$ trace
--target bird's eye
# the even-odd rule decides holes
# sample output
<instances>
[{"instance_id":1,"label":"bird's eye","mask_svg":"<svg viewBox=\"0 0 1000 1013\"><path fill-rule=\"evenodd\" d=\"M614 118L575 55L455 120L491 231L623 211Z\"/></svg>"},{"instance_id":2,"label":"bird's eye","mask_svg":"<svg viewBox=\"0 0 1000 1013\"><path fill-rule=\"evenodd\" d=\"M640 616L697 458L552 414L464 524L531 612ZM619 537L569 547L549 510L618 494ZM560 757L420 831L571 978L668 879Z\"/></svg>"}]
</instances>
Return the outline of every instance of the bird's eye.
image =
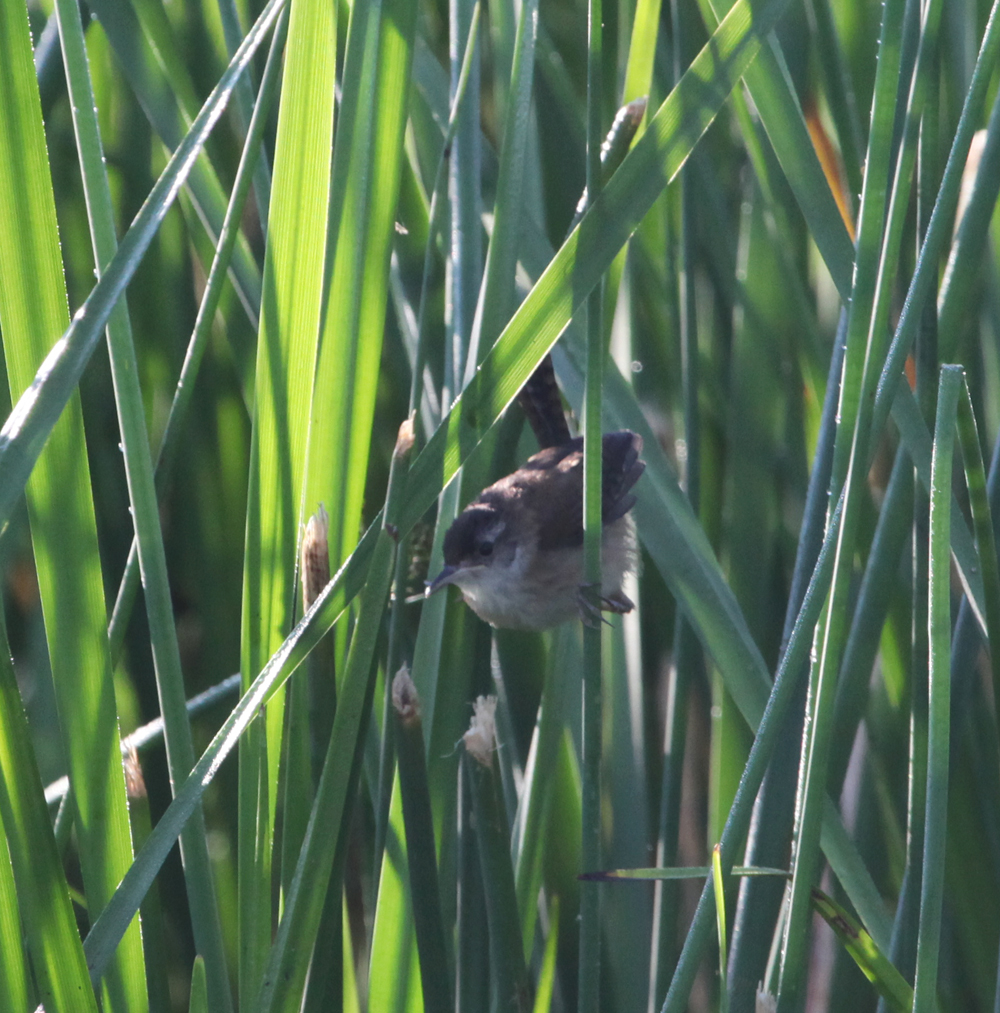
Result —
<instances>
[{"instance_id":1,"label":"bird's eye","mask_svg":"<svg viewBox=\"0 0 1000 1013\"><path fill-rule=\"evenodd\" d=\"M494 546L492 541L484 541L479 544L478 549L480 556L491 556Z\"/></svg>"}]
</instances>

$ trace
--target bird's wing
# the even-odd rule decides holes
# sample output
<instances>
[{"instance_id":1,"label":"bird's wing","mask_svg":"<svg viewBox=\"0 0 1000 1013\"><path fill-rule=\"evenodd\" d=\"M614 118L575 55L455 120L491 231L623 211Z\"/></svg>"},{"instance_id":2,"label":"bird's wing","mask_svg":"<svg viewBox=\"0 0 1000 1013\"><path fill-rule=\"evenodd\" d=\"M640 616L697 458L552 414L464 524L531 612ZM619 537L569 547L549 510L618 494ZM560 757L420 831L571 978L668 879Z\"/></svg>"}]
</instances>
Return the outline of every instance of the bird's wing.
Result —
<instances>
[{"instance_id":1,"label":"bird's wing","mask_svg":"<svg viewBox=\"0 0 1000 1013\"><path fill-rule=\"evenodd\" d=\"M527 505L534 507L533 515L542 518L538 533L539 543L551 548L567 548L581 545L583 540L583 511L582 496L583 474L582 440L577 439L564 447L552 448L532 458L528 465L537 463L538 467L526 468L516 474ZM637 500L630 492L646 465L639 457L642 447L642 437L626 430L604 435L602 447L602 520L605 525L612 523L626 514Z\"/></svg>"},{"instance_id":2,"label":"bird's wing","mask_svg":"<svg viewBox=\"0 0 1000 1013\"><path fill-rule=\"evenodd\" d=\"M630 491L644 471L646 463L639 458L643 444L642 437L628 429L606 434L603 439L602 450L602 519L605 526L624 516L635 504L636 498Z\"/></svg>"}]
</instances>

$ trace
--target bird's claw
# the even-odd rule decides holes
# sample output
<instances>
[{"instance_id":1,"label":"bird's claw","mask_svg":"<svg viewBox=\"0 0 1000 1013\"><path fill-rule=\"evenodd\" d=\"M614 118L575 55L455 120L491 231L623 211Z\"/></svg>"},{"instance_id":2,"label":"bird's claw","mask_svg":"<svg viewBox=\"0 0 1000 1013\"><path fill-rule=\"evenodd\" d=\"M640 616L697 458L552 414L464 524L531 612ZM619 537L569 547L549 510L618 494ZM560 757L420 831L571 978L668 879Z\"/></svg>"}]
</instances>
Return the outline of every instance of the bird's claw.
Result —
<instances>
[{"instance_id":1,"label":"bird's claw","mask_svg":"<svg viewBox=\"0 0 1000 1013\"><path fill-rule=\"evenodd\" d=\"M601 622L611 625L609 621L602 616L602 611L607 611L622 614L629 612L634 608L634 603L620 590L614 591L607 595L600 594L600 588L598 584L586 583L580 585L577 590L577 602L580 619L584 624L593 628L598 627Z\"/></svg>"}]
</instances>

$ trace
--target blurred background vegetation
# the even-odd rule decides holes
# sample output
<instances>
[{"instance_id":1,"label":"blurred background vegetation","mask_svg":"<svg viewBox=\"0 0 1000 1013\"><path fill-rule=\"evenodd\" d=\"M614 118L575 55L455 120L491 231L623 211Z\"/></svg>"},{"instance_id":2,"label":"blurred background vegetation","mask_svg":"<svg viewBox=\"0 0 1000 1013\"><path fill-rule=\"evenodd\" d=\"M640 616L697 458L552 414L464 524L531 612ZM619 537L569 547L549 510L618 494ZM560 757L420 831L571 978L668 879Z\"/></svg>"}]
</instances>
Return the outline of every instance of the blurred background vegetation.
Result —
<instances>
[{"instance_id":1,"label":"blurred background vegetation","mask_svg":"<svg viewBox=\"0 0 1000 1013\"><path fill-rule=\"evenodd\" d=\"M995 262L1000 156L997 5L983 0L740 0L720 28L729 0L623 0L605 4L598 48L582 0L291 2L291 15L253 0L30 0L0 0L0 314L7 382L0 384L0 563L5 631L0 810L9 846L0 853L1 1007L116 1010L755 1009L759 982L783 1010L1000 1009L1000 791L993 640L999 605L989 509L976 484L1000 427L1000 299ZM419 598L455 511L537 449L512 396L553 342L556 373L582 432L588 292L599 277L604 310L588 322L606 344L604 427L642 430L648 466L636 512L644 562L630 594L639 607L602 632L601 869L705 866L722 838L724 862L792 870L796 877L727 881L728 977L703 880L582 883L580 811L593 774L580 768L582 641L577 623L543 635L491 631L454 597ZM258 720L212 739L248 688L303 615L297 557L304 524L322 501L330 517L330 570L350 562L285 661ZM119 928L96 920L197 757L229 753L239 752L206 777L202 809L167 855L189 808L145 866L153 886L125 880ZM632 152L609 155L605 194L564 246L586 180L589 72L600 77L598 145L626 101L649 96ZM21 495L48 423L11 413L49 348L69 326L65 360L77 371L42 377L40 402L86 429L57 432ZM259 47L193 169L169 156L201 135L196 116L260 17ZM482 780L457 746L479 694L498 695L496 769ZM886 960L866 972L809 903L815 885L859 919ZM125 235L163 172L187 185L151 198L142 249L97 255L110 302L98 305L93 234ZM164 710L169 748L154 731L133 761L128 821L116 743ZM405 664L421 701L423 729L395 725L387 684ZM385 503L398 426L415 409L417 447L396 469L398 501ZM951 415L937 416L939 362L962 363L969 396L950 393ZM122 590L136 519L144 580L134 605ZM185 396L151 497L153 474L186 360ZM579 967L580 932L601 940L600 972ZM77 153L90 104L104 152ZM948 456L957 410L968 481ZM237 180L235 207L236 248L218 237ZM578 922L581 890L599 891L599 912ZM113 950L140 901L143 927ZM178 704L215 688L190 714Z\"/></svg>"}]
</instances>

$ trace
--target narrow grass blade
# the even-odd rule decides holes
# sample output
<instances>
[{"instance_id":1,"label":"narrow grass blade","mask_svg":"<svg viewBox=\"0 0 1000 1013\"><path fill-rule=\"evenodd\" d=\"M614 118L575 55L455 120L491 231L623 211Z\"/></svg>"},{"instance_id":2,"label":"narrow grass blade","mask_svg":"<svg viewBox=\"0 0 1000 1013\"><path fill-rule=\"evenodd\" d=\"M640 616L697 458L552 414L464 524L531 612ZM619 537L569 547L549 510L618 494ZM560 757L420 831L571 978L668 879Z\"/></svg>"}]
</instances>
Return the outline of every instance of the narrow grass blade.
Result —
<instances>
[{"instance_id":1,"label":"narrow grass blade","mask_svg":"<svg viewBox=\"0 0 1000 1013\"><path fill-rule=\"evenodd\" d=\"M939 332L942 343L941 356L946 361L953 356L962 328L962 320L968 310L969 300L977 274L973 265L983 254L991 221L990 210L995 206L1000 189L1000 101L995 100L978 166L973 187L959 225L945 268L938 300ZM963 173L970 171L967 165Z\"/></svg>"},{"instance_id":2,"label":"narrow grass blade","mask_svg":"<svg viewBox=\"0 0 1000 1013\"><path fill-rule=\"evenodd\" d=\"M284 0L269 0L266 7L170 161L123 240L112 263L35 374L32 384L21 396L0 432L0 530L5 526L46 440L69 400L101 336L111 312L128 283L212 129L222 113L235 84L280 11Z\"/></svg>"},{"instance_id":3,"label":"narrow grass blade","mask_svg":"<svg viewBox=\"0 0 1000 1013\"><path fill-rule=\"evenodd\" d=\"M646 480L653 479L658 493L648 499L641 496L636 508L640 535L675 595L684 605L708 652L714 657L729 681L728 686L750 726L756 728L764 707L763 692L767 684L766 669L729 590L713 573L716 564L681 564L681 559L705 537L665 463L657 463L655 439L623 378L613 369L607 375L608 425L613 428L629 427L645 436ZM830 576L829 566L838 531L836 511L819 556L824 563L814 570L805 601L780 666L776 682L806 659L812 628ZM774 721L787 703L787 685L779 695L776 684L768 705ZM738 839L740 822L749 813L734 804L727 824L732 826L733 837ZM747 762L741 790L749 792L759 769ZM578 403L582 372L576 364L576 378L567 388L572 403ZM766 736L762 727L758 727L759 748L768 748L773 728L769 726ZM869 879L854 879L851 884L877 897ZM688 533L674 544L671 531L675 524ZM716 600L723 608L704 608L708 600ZM723 611L733 619L715 626ZM852 893L853 902L861 906L864 898ZM711 634L703 621L713 615ZM669 536L670 546L660 540L657 535ZM661 509L668 500L672 506L666 512ZM723 662L723 651L734 652ZM877 914L879 908L872 902L870 909ZM710 549L702 560L711 560ZM700 574L709 580L702 585ZM564 383L571 374L563 373Z\"/></svg>"},{"instance_id":4,"label":"narrow grass blade","mask_svg":"<svg viewBox=\"0 0 1000 1013\"><path fill-rule=\"evenodd\" d=\"M336 708L336 670L333 637L326 639L321 648L313 652L305 669L290 681L286 702L279 790L282 811L280 877L282 891L287 894L302 845L314 796L314 785L321 771L320 758L326 752ZM308 610L329 581L328 515L322 505L305 522L299 553L299 568L302 608ZM342 983L342 968L334 966L341 955L342 892L336 888L328 892L324 915L324 927L328 933L323 952L331 954L333 963L328 969L339 987ZM324 977L315 958L310 975L309 991L325 989Z\"/></svg>"},{"instance_id":5,"label":"narrow grass blade","mask_svg":"<svg viewBox=\"0 0 1000 1013\"><path fill-rule=\"evenodd\" d=\"M244 34L235 0L220 0L219 9L226 49L227 58L231 59L238 49ZM253 171L257 210L262 230L266 236L269 214L271 175L270 167L266 155L258 163ZM237 88L237 110L239 127L245 141L251 133L252 115L255 104L253 81L248 78L240 83ZM257 97L262 93L259 89Z\"/></svg>"},{"instance_id":6,"label":"narrow grass blade","mask_svg":"<svg viewBox=\"0 0 1000 1013\"><path fill-rule=\"evenodd\" d=\"M187 77L170 31L155 25L156 4L146 4L150 15L144 26L155 34L153 39L143 30L133 5L96 0L92 6L118 57L123 70L154 129L169 150L176 152L195 126L197 105L193 87ZM188 183L196 211L213 245L218 243L226 205L223 189L207 155L202 153L193 165ZM244 236L240 235L234 253L230 274L246 313L253 324L257 323L261 297L261 274Z\"/></svg>"},{"instance_id":7,"label":"narrow grass blade","mask_svg":"<svg viewBox=\"0 0 1000 1013\"><path fill-rule=\"evenodd\" d=\"M975 532L977 552L983 579L983 598L995 704L1000 715L1000 627L1000 575L992 514L987 493L987 485L974 409L968 384L964 383L957 407L957 426L962 452L971 513Z\"/></svg>"},{"instance_id":8,"label":"narrow grass blade","mask_svg":"<svg viewBox=\"0 0 1000 1013\"><path fill-rule=\"evenodd\" d=\"M584 447L582 507L584 574L591 605L598 611L602 574L602 412L606 353L603 322L603 279L598 278L587 298L585 321L587 346L583 416ZM583 631L581 746L582 801L581 860L583 870L599 868L602 863L602 753L603 710L602 661L603 623L586 624ZM602 184L600 146L603 138L602 119L603 97L603 0L588 0L586 208L590 210L599 198ZM601 933L600 889L597 884L581 885L578 981L580 1013L598 1013L600 997Z\"/></svg>"},{"instance_id":9,"label":"narrow grass blade","mask_svg":"<svg viewBox=\"0 0 1000 1013\"><path fill-rule=\"evenodd\" d=\"M559 937L559 928L560 906L559 897L555 896L550 904L549 913L549 933L546 939L541 968L539 972L534 1008L534 1013L546 1013L550 1010L556 981L556 962Z\"/></svg>"},{"instance_id":10,"label":"narrow grass blade","mask_svg":"<svg viewBox=\"0 0 1000 1013\"><path fill-rule=\"evenodd\" d=\"M89 910L96 914L105 906L131 862L132 851L107 638L102 574L80 398L74 397L36 462L26 489L34 555L65 758L74 783L80 863ZM13 401L24 392L69 318L52 187L26 15L18 0L5 0L0 6L0 315L8 380ZM104 984L104 1001L112 1011L143 1010L147 1004L140 931L137 923L129 931Z\"/></svg>"},{"instance_id":11,"label":"narrow grass blade","mask_svg":"<svg viewBox=\"0 0 1000 1013\"><path fill-rule=\"evenodd\" d=\"M549 265L465 390L415 463L414 490L419 490L426 481L435 481L438 489L454 475L461 461L508 404L566 326L574 310L580 306L616 254L686 158L758 48L760 32L765 32L781 12L785 0L770 0L750 17L750 6L739 0L677 87L672 92L595 203ZM427 504L404 515L416 519Z\"/></svg>"},{"instance_id":12,"label":"narrow grass blade","mask_svg":"<svg viewBox=\"0 0 1000 1013\"><path fill-rule=\"evenodd\" d=\"M497 1009L513 1013L527 1013L531 1008L531 991L525 963L509 844L509 836L498 771L494 759L496 749L495 716L496 698L480 697L475 706L475 716L464 738L466 770L470 773L481 869L486 900L492 970Z\"/></svg>"},{"instance_id":13,"label":"narrow grass blade","mask_svg":"<svg viewBox=\"0 0 1000 1013\"><path fill-rule=\"evenodd\" d=\"M837 133L843 167L850 195L859 195L862 185L863 155L864 148L863 129L858 117L854 88L850 75L843 47L840 40L830 0L807 0L806 7L812 28L812 36L816 43L819 68L826 98Z\"/></svg>"},{"instance_id":14,"label":"narrow grass blade","mask_svg":"<svg viewBox=\"0 0 1000 1013\"><path fill-rule=\"evenodd\" d=\"M893 406L893 420L899 430L902 442L913 463L918 479L925 490L929 491L931 483L932 441L922 414L904 376L897 381L897 394ZM986 631L985 610L982 577L978 564L974 543L963 513L952 508L952 551L962 586L981 630Z\"/></svg>"},{"instance_id":15,"label":"narrow grass blade","mask_svg":"<svg viewBox=\"0 0 1000 1013\"><path fill-rule=\"evenodd\" d=\"M53 1013L78 1010L97 1013L97 1003L88 976L68 888L46 809L34 753L10 655L3 618L0 614L0 803L0 813L5 828L39 999ZM21 931L15 921L15 936Z\"/></svg>"},{"instance_id":16,"label":"narrow grass blade","mask_svg":"<svg viewBox=\"0 0 1000 1013\"><path fill-rule=\"evenodd\" d=\"M351 785L356 784L355 762L365 718L369 715L374 684L373 656L392 580L401 501L405 494L407 457L413 445L412 419L401 426L389 479L384 524L378 536L351 643L327 755L303 845L276 938L271 949L257 1000L261 1011L290 1011L299 1009L308 967L301 954L312 952L339 837L346 840Z\"/></svg>"},{"instance_id":17,"label":"narrow grass blade","mask_svg":"<svg viewBox=\"0 0 1000 1013\"><path fill-rule=\"evenodd\" d=\"M664 880L675 881L693 879L705 879L715 875L715 865L710 866L667 867L643 869L617 869L594 873L584 873L580 879L613 882L619 880L630 880L651 881ZM772 877L788 879L790 874L785 869L734 865L727 874L733 877Z\"/></svg>"},{"instance_id":18,"label":"narrow grass blade","mask_svg":"<svg viewBox=\"0 0 1000 1013\"><path fill-rule=\"evenodd\" d=\"M823 544L834 446L847 317L841 309L827 374L815 452L805 496L805 506L782 629L782 650L792 634L803 597ZM745 860L765 864L782 860L788 851L795 816L786 800L796 788L802 721L796 714L804 714L806 688L803 683L792 706L792 715L780 740L762 789L761 801L755 813L751 840ZM770 955L771 943L779 918L785 890L777 884L742 882L733 928L733 944L730 956L730 980L734 1005L749 1001L756 983L764 979Z\"/></svg>"},{"instance_id":19,"label":"narrow grass blade","mask_svg":"<svg viewBox=\"0 0 1000 1013\"><path fill-rule=\"evenodd\" d=\"M375 910L370 953L368 990L369 1008L383 1010L387 1013L403 1013L422 1000L417 948L415 944L401 795L398 772L392 787L386 841L378 877L378 895Z\"/></svg>"},{"instance_id":20,"label":"narrow grass blade","mask_svg":"<svg viewBox=\"0 0 1000 1013\"><path fill-rule=\"evenodd\" d=\"M428 368L428 361L444 359L444 348L431 342L426 324L426 311L433 261L437 253L438 231L441 227L442 208L446 206L445 182L447 170L450 166L450 154L461 119L460 114L465 104L478 51L477 44L482 7L477 3L472 12L466 46L453 96L447 110L447 119L427 208L424 253L419 302L415 313L402 303L405 298L397 271L391 272L393 295L398 307L397 314L401 326L412 332L406 341L411 350L410 410L419 408L427 436L441 417L440 396L434 385L433 375ZM415 73L419 72L421 54L426 57L426 51L419 47L419 36L415 57ZM401 209L406 201L406 189L401 192ZM420 220L423 225L424 214L420 212ZM411 167L408 160L403 168ZM413 175L418 175L414 166Z\"/></svg>"},{"instance_id":21,"label":"narrow grass blade","mask_svg":"<svg viewBox=\"0 0 1000 1013\"><path fill-rule=\"evenodd\" d=\"M168 974L168 950L165 944L165 925L159 890L155 887L145 895L140 909L150 1013L164 1013L170 1006ZM143 770L135 746L125 749L127 740L123 740L123 765L125 769L129 808L129 816L134 845L138 853L150 835L152 825L149 801ZM58 828L54 828L57 844L59 840Z\"/></svg>"},{"instance_id":22,"label":"narrow grass blade","mask_svg":"<svg viewBox=\"0 0 1000 1013\"><path fill-rule=\"evenodd\" d=\"M483 154L480 130L481 89L480 84L482 59L479 44L473 40L475 5L469 0L456 0L448 5L448 94L450 102L458 111L448 158L448 186L450 225L447 245L450 270L446 283L446 296L452 308L445 323L445 344L441 398L444 404L450 403L462 386L469 350L482 274L482 204L481 181ZM463 84L463 53L471 54L468 76ZM455 100L463 87L467 96L459 103ZM498 56L502 62L506 55L502 52Z\"/></svg>"},{"instance_id":23,"label":"narrow grass blade","mask_svg":"<svg viewBox=\"0 0 1000 1013\"><path fill-rule=\"evenodd\" d=\"M443 633L449 608L449 601L446 595L436 595L422 605L420 623L413 652L412 675L421 697L424 718L423 723L429 758L434 758L430 748L434 729L437 725L436 714L441 676L445 668L442 662L442 649ZM443 538L446 525L456 514L460 487L457 481L446 488L439 499L438 513L439 519L430 555L430 572L435 567L443 564Z\"/></svg>"},{"instance_id":24,"label":"narrow grass blade","mask_svg":"<svg viewBox=\"0 0 1000 1013\"><path fill-rule=\"evenodd\" d=\"M979 123L988 87L1000 50L1000 0L995 0L990 10L977 59L931 216L905 300L878 384L871 428L874 440L882 430L899 394L899 380L911 348L924 304L938 278L939 258L949 237L955 209L958 202L962 175L972 137ZM942 317L947 319L947 307L942 307Z\"/></svg>"},{"instance_id":25,"label":"narrow grass blade","mask_svg":"<svg viewBox=\"0 0 1000 1013\"><path fill-rule=\"evenodd\" d=\"M361 540L358 551L333 578L317 601L275 653L215 736L151 833L148 841L126 874L108 906L94 924L83 945L92 975L100 974L177 838L224 761L268 701L329 631L362 587L379 529L373 527Z\"/></svg>"},{"instance_id":26,"label":"narrow grass blade","mask_svg":"<svg viewBox=\"0 0 1000 1013\"><path fill-rule=\"evenodd\" d=\"M860 969L897 1013L907 1013L912 1007L913 991L903 977L870 936L847 911L818 889L813 890L813 907L830 926Z\"/></svg>"},{"instance_id":27,"label":"narrow grass blade","mask_svg":"<svg viewBox=\"0 0 1000 1013\"><path fill-rule=\"evenodd\" d=\"M469 379L509 320L514 307L517 248L524 213L523 198L526 151L529 133L538 13L538 0L529 0L520 7L515 41L509 93L506 104L508 114L504 123L493 225L473 327L465 378Z\"/></svg>"},{"instance_id":28,"label":"narrow grass blade","mask_svg":"<svg viewBox=\"0 0 1000 1013\"><path fill-rule=\"evenodd\" d=\"M894 181L890 156L893 107L901 40L902 4L885 4L862 205L859 217L857 266L848 319L847 342L830 492L845 491L844 511L829 602L816 633L817 649L811 672L795 827L795 867L782 943L778 1006L791 1009L800 1000L807 971L807 948L811 890L818 874L822 812L825 799L836 684L847 626L848 601L868 453L871 399L885 338L879 325L886 306L883 279L893 272L898 251L899 195L908 193L911 144L901 153ZM886 196L891 194L886 222Z\"/></svg>"},{"instance_id":29,"label":"narrow grass blade","mask_svg":"<svg viewBox=\"0 0 1000 1013\"><path fill-rule=\"evenodd\" d=\"M885 905L869 871L844 825L843 820L832 798L827 796L824 805L824 819L821 835L821 845L833 871L869 933L878 945L885 950L889 949L892 923Z\"/></svg>"},{"instance_id":30,"label":"narrow grass blade","mask_svg":"<svg viewBox=\"0 0 1000 1013\"><path fill-rule=\"evenodd\" d=\"M294 4L290 12L280 107L257 355L254 415L247 506L240 663L245 689L282 641L294 622L296 549L305 512L302 496L305 483L310 398L320 330L328 215L336 53L336 4ZM258 993L272 938L271 895L272 851L284 709L283 695L278 693L240 751L238 836L240 957L239 992L241 1003L250 1003Z\"/></svg>"},{"instance_id":31,"label":"narrow grass blade","mask_svg":"<svg viewBox=\"0 0 1000 1013\"><path fill-rule=\"evenodd\" d=\"M622 103L628 103L640 97L650 95L661 10L663 0L641 0L636 5L632 24L622 97Z\"/></svg>"},{"instance_id":32,"label":"narrow grass blade","mask_svg":"<svg viewBox=\"0 0 1000 1013\"><path fill-rule=\"evenodd\" d=\"M564 626L555 631L546 666L538 717L527 763L514 828L515 879L519 910L522 914L522 934L529 948L534 938L538 906L536 900L541 883L545 838L544 832L554 786L550 772L555 768L567 718L568 681L572 678L567 647L572 631Z\"/></svg>"},{"instance_id":33,"label":"narrow grass blade","mask_svg":"<svg viewBox=\"0 0 1000 1013\"><path fill-rule=\"evenodd\" d=\"M112 375L139 562L144 578L144 596L172 784L181 782L195 764L195 753L187 715L184 683L164 548L137 360L127 306L123 296L110 317L107 330ZM74 1L60 0L57 7L85 193L89 211L92 243L99 275L112 260L117 247L111 197L78 7ZM223 1011L232 1008L221 929L203 819L198 815L183 832L181 842L193 931L199 952L205 957L211 975L213 1006ZM79 797L81 784L74 782ZM133 953L130 960L142 959Z\"/></svg>"},{"instance_id":34,"label":"narrow grass blade","mask_svg":"<svg viewBox=\"0 0 1000 1013\"><path fill-rule=\"evenodd\" d=\"M930 654L929 717L926 790L926 826L924 839L919 926L913 1006L915 1013L932 1013L936 1008L945 866L945 847L948 822L948 790L950 735L950 649L951 645L950 526L952 467L956 420L964 379L962 367L942 366L938 395L930 510L929 597L928 629Z\"/></svg>"},{"instance_id":35,"label":"narrow grass blade","mask_svg":"<svg viewBox=\"0 0 1000 1013\"><path fill-rule=\"evenodd\" d=\"M675 285L681 362L684 438L688 453L683 488L697 516L701 510L702 434L696 276L699 260L697 237L703 206L696 193L696 163L693 159L679 177L680 225ZM691 684L704 675L704 658L692 627L680 609L674 619L673 661L668 678L664 726L656 851L656 863L664 867L676 861L680 836L683 775L687 750L687 727ZM666 988L677 959L680 892L676 885L659 882L654 887L648 996L650 1010ZM675 0L670 5L673 73L679 76L683 71L691 46L681 4ZM637 8L633 33L638 32L642 5ZM630 50L628 76L632 71L635 46ZM652 71L652 52L648 57Z\"/></svg>"},{"instance_id":36,"label":"narrow grass blade","mask_svg":"<svg viewBox=\"0 0 1000 1013\"><path fill-rule=\"evenodd\" d=\"M728 1013L727 962L728 949L727 944L725 890L720 845L713 847L711 872L715 901L719 950L719 980L720 984L719 1005L720 1013Z\"/></svg>"},{"instance_id":37,"label":"narrow grass blade","mask_svg":"<svg viewBox=\"0 0 1000 1013\"><path fill-rule=\"evenodd\" d=\"M412 680L404 668L393 679L392 693L398 757L398 771L406 837L406 847L410 876L411 899L421 971L421 980L425 1011L451 1012L454 1005L452 984L453 974L452 962L448 958L447 939L442 918L435 838L419 701Z\"/></svg>"},{"instance_id":38,"label":"narrow grass blade","mask_svg":"<svg viewBox=\"0 0 1000 1013\"><path fill-rule=\"evenodd\" d=\"M829 775L832 794L838 795L843 784L857 727L862 718L873 664L878 653L881 634L889 607L894 575L898 570L903 551L912 530L913 506L913 465L904 449L900 448L897 455L883 501L860 587L851 626L846 641L835 707L836 726L833 736Z\"/></svg>"},{"instance_id":39,"label":"narrow grass blade","mask_svg":"<svg viewBox=\"0 0 1000 1013\"><path fill-rule=\"evenodd\" d=\"M284 7L275 29L257 102L254 108L246 141L216 251L178 381L156 460L157 491L162 491L168 483L192 402L196 380L223 292L224 283L253 172L261 151L263 135L277 90L288 20L288 8ZM138 547L133 539L108 628L112 660L118 661L139 582ZM244 390L244 397L252 402L253 388Z\"/></svg>"},{"instance_id":40,"label":"narrow grass blade","mask_svg":"<svg viewBox=\"0 0 1000 1013\"><path fill-rule=\"evenodd\" d=\"M241 676L237 673L228 677L220 683L187 701L188 716L192 717L208 707L238 693ZM149 722L121 740L122 756L134 750L139 751L162 741L164 726L162 716ZM62 777L48 785L45 790L46 804L51 806L65 797L70 787L68 777Z\"/></svg>"},{"instance_id":41,"label":"narrow grass blade","mask_svg":"<svg viewBox=\"0 0 1000 1013\"><path fill-rule=\"evenodd\" d=\"M439 490L454 474L460 460L513 397L567 323L573 307L580 302L685 158L756 51L760 34L776 21L787 0L769 0L751 19L749 3L739 0L672 95L666 100L644 136L631 151L585 221L574 232L504 332L504 339L486 359L450 416L415 463L414 492L434 483ZM77 317L42 376L49 382L21 404L0 432L0 522L4 523L40 447L91 353L113 303L125 285L165 209L160 201L174 196L179 176L190 169L190 161L219 115L238 75L276 16L281 0L271 0L218 86L148 201L141 237L130 232L123 241L116 259ZM403 518L404 527L422 513L430 502L419 496Z\"/></svg>"},{"instance_id":42,"label":"narrow grass blade","mask_svg":"<svg viewBox=\"0 0 1000 1013\"><path fill-rule=\"evenodd\" d=\"M205 964L204 958L200 955L195 958L193 968L189 1000L189 1013L208 1013L210 1007L208 1003Z\"/></svg>"},{"instance_id":43,"label":"narrow grass blade","mask_svg":"<svg viewBox=\"0 0 1000 1013\"><path fill-rule=\"evenodd\" d=\"M3 805L0 809L0 934L7 942L0 950L0 1002L9 1010L29 1009L29 970L22 940L21 923L14 877L6 831L2 824Z\"/></svg>"},{"instance_id":44,"label":"narrow grass blade","mask_svg":"<svg viewBox=\"0 0 1000 1013\"><path fill-rule=\"evenodd\" d=\"M840 528L843 500L843 496L831 515L828 532L802 600L802 604L777 671L772 690L720 840L723 869L731 868L736 848L742 845L748 827L752 806L795 691L796 677L807 658L814 628L822 610L833 568L833 548ZM662 1007L663 1013L674 1013L685 1008L702 953L710 938L714 900L711 888L705 885ZM878 896L869 879L859 877L851 883L869 890L873 903ZM851 898L855 906L867 904L869 898L859 895ZM854 857L849 843L840 859ZM845 863L841 860L836 863L841 869Z\"/></svg>"},{"instance_id":45,"label":"narrow grass blade","mask_svg":"<svg viewBox=\"0 0 1000 1013\"><path fill-rule=\"evenodd\" d=\"M305 503L325 502L330 513L330 547L333 566L345 558L355 543L361 520L386 311L390 256L398 198L417 6L405 0L383 0L370 5L356 5L352 10L343 78L343 93L333 159L321 330L312 386Z\"/></svg>"},{"instance_id":46,"label":"narrow grass blade","mask_svg":"<svg viewBox=\"0 0 1000 1013\"><path fill-rule=\"evenodd\" d=\"M822 169L791 84L784 58L775 36L770 34L762 46L760 56L747 70L745 83L808 225L812 238L816 243L839 292L846 301L851 290L851 273L854 261L853 245ZM716 18L722 18L729 7L728 0L710 0Z\"/></svg>"}]
</instances>

